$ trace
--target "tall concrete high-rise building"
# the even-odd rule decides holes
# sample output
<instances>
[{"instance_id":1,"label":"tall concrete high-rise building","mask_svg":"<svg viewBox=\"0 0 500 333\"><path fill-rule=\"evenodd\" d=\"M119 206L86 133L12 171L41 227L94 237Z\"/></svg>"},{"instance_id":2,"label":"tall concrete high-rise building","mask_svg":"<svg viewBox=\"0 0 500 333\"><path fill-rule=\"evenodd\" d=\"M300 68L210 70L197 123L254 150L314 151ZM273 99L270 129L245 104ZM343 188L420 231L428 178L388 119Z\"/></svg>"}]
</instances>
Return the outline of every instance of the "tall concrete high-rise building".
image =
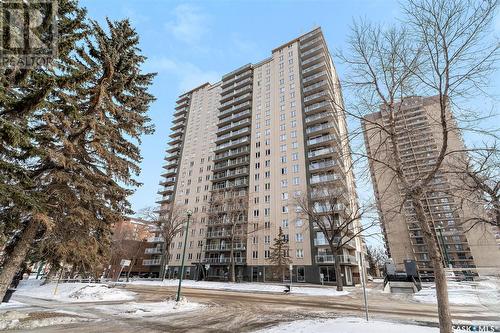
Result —
<instances>
[{"instance_id":1,"label":"tall concrete high-rise building","mask_svg":"<svg viewBox=\"0 0 500 333\"><path fill-rule=\"evenodd\" d=\"M342 104L340 84L321 29L317 28L274 49L270 57L258 63L245 65L223 76L220 82L213 84L207 83L180 96L177 102L163 176L160 203L163 211L167 212L172 205L193 211L192 222L188 232L186 276L192 278L202 276L214 279L226 279L232 252L236 268L236 275L246 280L263 281L271 276L270 249L281 228L289 248L288 255L292 263L294 281L305 282L335 282L334 265L335 258L322 234L297 207L297 198L308 195L317 187L326 184L337 187L348 207L357 205L357 200L349 153L345 115L334 106ZM340 257L345 283L350 285L359 281L359 253L364 251L364 243L361 237L355 237L344 249ZM226 203L224 216L218 216L213 207L219 193L230 194L244 199L244 204L233 228ZM172 244L168 275L178 276L184 237L179 233ZM354 234L361 227L358 220L351 230ZM155 248L162 248L161 238L157 238ZM148 263L159 266L159 258Z\"/></svg>"},{"instance_id":2,"label":"tall concrete high-rise building","mask_svg":"<svg viewBox=\"0 0 500 333\"><path fill-rule=\"evenodd\" d=\"M460 199L460 181L457 174L449 172L459 163L465 162L467 158L465 147L451 110L448 114L448 152L452 152L445 157L442 167L426 189L424 203L427 216L433 223L445 266L454 268L456 273L461 274L477 273L482 274L498 273L500 269L500 249L496 242L493 230L490 226L477 226L473 228L471 218L485 213L481 207L474 206ZM366 116L362 123L373 185L383 229L388 253L399 269L404 269L404 259L416 260L420 274L425 278L433 278L433 269L422 233L414 218L415 214L411 202L403 199L402 188L393 170L389 167L393 158L391 144L382 128L389 126L389 114L383 110ZM395 114L397 145L405 177L411 182L420 179L434 167L443 142L442 127L440 123L440 106L438 97L416 97L407 98Z\"/></svg>"}]
</instances>

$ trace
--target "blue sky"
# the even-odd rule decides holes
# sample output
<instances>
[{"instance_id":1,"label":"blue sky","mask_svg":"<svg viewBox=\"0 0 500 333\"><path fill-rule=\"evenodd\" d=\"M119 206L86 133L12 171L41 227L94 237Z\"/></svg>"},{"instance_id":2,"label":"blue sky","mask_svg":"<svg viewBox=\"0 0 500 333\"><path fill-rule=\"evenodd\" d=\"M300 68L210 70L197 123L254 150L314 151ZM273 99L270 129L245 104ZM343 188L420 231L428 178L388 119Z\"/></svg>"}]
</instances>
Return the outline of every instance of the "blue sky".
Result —
<instances>
[{"instance_id":1,"label":"blue sky","mask_svg":"<svg viewBox=\"0 0 500 333\"><path fill-rule=\"evenodd\" d=\"M112 19L129 18L139 34L142 52L149 58L144 69L158 73L151 91L157 98L150 111L150 115L156 126L156 134L144 138L141 146L143 155L142 170L139 180L144 184L131 198L132 208L137 211L145 207L154 205L166 145L168 141L169 129L176 97L183 92L205 82L216 82L224 74L244 64L259 61L269 56L272 49L317 26L321 26L331 50L344 48L350 25L355 18L368 18L384 23L392 23L399 15L399 3L393 0L271 1L200 1L188 2L149 0L87 0L80 3L88 9L90 17L101 22L108 16ZM370 195L371 190L368 185L359 186L361 196ZM336 64L341 80L344 73L341 64ZM500 22L497 18L495 30L500 31Z\"/></svg>"}]
</instances>

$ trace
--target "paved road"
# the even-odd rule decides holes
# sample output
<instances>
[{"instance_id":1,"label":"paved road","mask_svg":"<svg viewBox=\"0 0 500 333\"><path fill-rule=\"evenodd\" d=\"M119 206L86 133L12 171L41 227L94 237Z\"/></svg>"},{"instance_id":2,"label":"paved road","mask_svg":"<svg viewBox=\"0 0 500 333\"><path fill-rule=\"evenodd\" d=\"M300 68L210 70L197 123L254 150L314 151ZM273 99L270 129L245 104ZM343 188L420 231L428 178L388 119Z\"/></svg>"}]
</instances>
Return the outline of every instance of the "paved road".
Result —
<instances>
[{"instance_id":1,"label":"paved road","mask_svg":"<svg viewBox=\"0 0 500 333\"><path fill-rule=\"evenodd\" d=\"M356 289L348 295L334 297L274 294L269 293L241 292L184 288L183 293L189 300L206 304L201 310L152 317L126 318L104 314L94 308L97 304L101 305L104 303L82 303L62 304L57 302L37 299L19 298L20 301L30 304L31 308L22 311L47 310L64 310L78 313L90 321L65 325L42 328L25 332L118 332L122 333L177 332L248 332L282 322L307 318L329 318L348 315L363 316L364 310L360 289ZM389 301L387 296L379 293L369 293L370 316L403 321L413 320L432 326L437 320L437 310L435 305L410 302L404 297L391 297ZM470 319L490 321L498 320L497 310L482 306L457 306L452 309L454 320L459 323ZM175 287L127 285L126 289L138 293L137 302L162 301L175 294ZM111 305L122 302L106 302Z\"/></svg>"}]
</instances>

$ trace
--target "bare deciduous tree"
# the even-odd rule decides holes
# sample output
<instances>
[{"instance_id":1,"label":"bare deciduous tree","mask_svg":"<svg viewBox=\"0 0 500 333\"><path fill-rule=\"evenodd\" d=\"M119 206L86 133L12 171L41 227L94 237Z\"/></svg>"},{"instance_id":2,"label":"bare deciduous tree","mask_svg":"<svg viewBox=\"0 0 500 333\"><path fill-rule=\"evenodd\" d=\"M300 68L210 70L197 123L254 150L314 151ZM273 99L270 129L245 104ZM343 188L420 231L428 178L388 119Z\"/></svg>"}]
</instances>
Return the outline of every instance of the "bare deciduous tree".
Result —
<instances>
[{"instance_id":1,"label":"bare deciduous tree","mask_svg":"<svg viewBox=\"0 0 500 333\"><path fill-rule=\"evenodd\" d=\"M164 280L167 271L166 267L169 263L170 255L170 250L174 237L182 231L183 227L186 222L186 218L183 210L178 206L171 204L165 208L157 209L150 207L144 209L139 213L142 219L151 223L155 224L163 241L160 264L160 272L159 272L161 280Z\"/></svg>"},{"instance_id":2,"label":"bare deciduous tree","mask_svg":"<svg viewBox=\"0 0 500 333\"><path fill-rule=\"evenodd\" d=\"M324 183L319 185L312 187L310 191L310 197L304 194L296 199L297 206L300 208L301 214L320 230L328 244L331 252L334 258L335 271L337 290L342 291L343 287L341 264L349 260L343 255L343 250L347 245L352 243L356 237L361 237L362 233L377 224L376 222L368 222L361 225L361 218L367 212L367 208L349 202L349 201L338 187L328 183Z\"/></svg>"},{"instance_id":3,"label":"bare deciduous tree","mask_svg":"<svg viewBox=\"0 0 500 333\"><path fill-rule=\"evenodd\" d=\"M349 41L350 48L348 54L339 53L339 57L349 67L350 77L343 82L353 89L354 101L348 114L363 121L365 131L379 136L379 147L370 147L372 154L363 154L371 163L381 166L394 175L394 180L400 186L402 194L401 211L405 202L410 204L426 244L434 272L438 303L438 309L441 333L452 333L452 324L448 299L447 284L438 242L432 221L427 218L424 203L427 187L440 174L446 157L453 153L448 141L449 132L459 130L450 112L452 104L456 107L464 98L479 93L485 87L498 59L499 41L488 42L488 31L497 7L498 0L475 1L469 0L408 0L403 8L405 15L402 27L385 28L363 22L354 24ZM438 118L435 122L440 134L438 155L430 168L420 172L416 177L409 177L404 168L399 145L403 135L396 128L398 116L407 99L416 93L435 97L439 105ZM379 122L365 115L381 111L386 120ZM391 152L384 158L376 158L378 149Z\"/></svg>"},{"instance_id":4,"label":"bare deciduous tree","mask_svg":"<svg viewBox=\"0 0 500 333\"><path fill-rule=\"evenodd\" d=\"M247 191L232 187L212 191L210 201L210 205L208 215L210 221L216 221L224 225L223 232L229 241L230 250L229 258L230 261L228 266L229 270L229 280L236 283L236 273L235 248L240 244L244 244L247 236L247 226L246 222L248 209L248 196Z\"/></svg>"}]
</instances>

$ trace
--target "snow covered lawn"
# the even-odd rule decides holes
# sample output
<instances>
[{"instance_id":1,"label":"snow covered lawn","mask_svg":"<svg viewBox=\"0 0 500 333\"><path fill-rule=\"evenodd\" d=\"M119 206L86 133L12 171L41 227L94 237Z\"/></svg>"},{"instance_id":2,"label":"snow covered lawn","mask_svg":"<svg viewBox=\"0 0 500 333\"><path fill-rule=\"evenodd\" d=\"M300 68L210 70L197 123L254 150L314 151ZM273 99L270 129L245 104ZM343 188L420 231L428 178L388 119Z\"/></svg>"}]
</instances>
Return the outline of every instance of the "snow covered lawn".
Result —
<instances>
[{"instance_id":1,"label":"snow covered lawn","mask_svg":"<svg viewBox=\"0 0 500 333\"><path fill-rule=\"evenodd\" d=\"M54 296L54 291L56 287L56 283L51 283L41 286L42 280L23 280L19 285L17 290L14 294L13 297L25 295L30 297L48 299L53 299L68 302L82 302L132 300L134 297L135 293L117 288L111 288L104 284L70 283L61 283L58 285L56 294Z\"/></svg>"},{"instance_id":2,"label":"snow covered lawn","mask_svg":"<svg viewBox=\"0 0 500 333\"><path fill-rule=\"evenodd\" d=\"M449 300L451 304L460 305L477 305L500 304L500 280L496 279L484 279L486 280L457 282L455 281L448 281ZM424 303L437 303L436 296L436 292L434 284L427 284L423 284L423 289L414 295L414 300Z\"/></svg>"},{"instance_id":3,"label":"snow covered lawn","mask_svg":"<svg viewBox=\"0 0 500 333\"><path fill-rule=\"evenodd\" d=\"M48 311L44 312L31 312L8 311L4 312L0 312L0 330L13 329L30 329L77 322L88 320L75 314L60 312L52 312Z\"/></svg>"},{"instance_id":4,"label":"snow covered lawn","mask_svg":"<svg viewBox=\"0 0 500 333\"><path fill-rule=\"evenodd\" d=\"M380 333L438 333L440 329L436 328L428 327L372 320L368 322L360 318L344 317L345 318L331 319L300 320L284 324L258 331L260 333L308 333L312 332L317 333L329 333L333 332L340 333L357 333L361 332Z\"/></svg>"},{"instance_id":5,"label":"snow covered lawn","mask_svg":"<svg viewBox=\"0 0 500 333\"><path fill-rule=\"evenodd\" d=\"M212 289L221 290L240 291L249 292L267 292L282 293L285 289L284 284L249 283L245 282L239 283L219 282L184 280L183 279L182 286L190 288ZM343 292L336 291L335 287L324 287L320 286L316 287L305 287L293 283L291 293L294 294L301 294L317 296L341 296L349 294L349 291L344 290ZM138 280L129 283L139 285L177 286L180 280L166 280L162 281Z\"/></svg>"},{"instance_id":6,"label":"snow covered lawn","mask_svg":"<svg viewBox=\"0 0 500 333\"><path fill-rule=\"evenodd\" d=\"M161 302L153 302L143 303L129 302L125 304L100 306L96 308L103 311L103 312L122 317L144 317L162 315L170 313L183 312L188 311L199 310L204 307L202 304L189 302L182 298L178 304L173 300L169 300Z\"/></svg>"}]
</instances>

